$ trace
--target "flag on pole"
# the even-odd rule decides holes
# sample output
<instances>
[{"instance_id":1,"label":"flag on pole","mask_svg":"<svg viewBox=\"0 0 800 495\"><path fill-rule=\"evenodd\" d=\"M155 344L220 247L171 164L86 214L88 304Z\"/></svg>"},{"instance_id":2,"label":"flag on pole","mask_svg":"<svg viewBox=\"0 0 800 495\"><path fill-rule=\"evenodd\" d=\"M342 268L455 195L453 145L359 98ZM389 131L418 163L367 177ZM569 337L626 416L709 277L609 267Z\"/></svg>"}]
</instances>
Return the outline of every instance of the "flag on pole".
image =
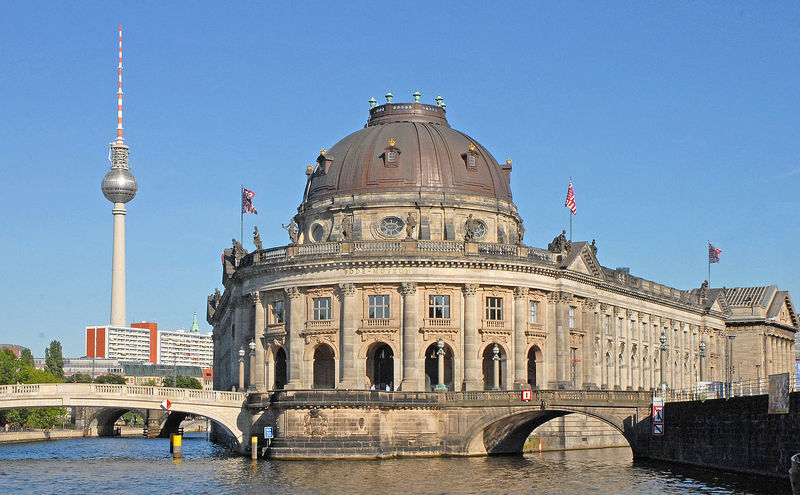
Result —
<instances>
[{"instance_id":1,"label":"flag on pole","mask_svg":"<svg viewBox=\"0 0 800 495\"><path fill-rule=\"evenodd\" d=\"M723 251L720 249L715 248L709 241L708 245L708 249L709 263L719 263L720 261L719 254Z\"/></svg>"},{"instance_id":2,"label":"flag on pole","mask_svg":"<svg viewBox=\"0 0 800 495\"><path fill-rule=\"evenodd\" d=\"M254 207L252 203L252 199L254 196L254 192L246 189L247 188L242 187L242 214L246 213L250 213L257 214L257 210Z\"/></svg>"},{"instance_id":3,"label":"flag on pole","mask_svg":"<svg viewBox=\"0 0 800 495\"><path fill-rule=\"evenodd\" d=\"M576 215L576 205L574 196L573 187L570 178L568 190L566 198L565 207L570 209L573 215Z\"/></svg>"}]
</instances>

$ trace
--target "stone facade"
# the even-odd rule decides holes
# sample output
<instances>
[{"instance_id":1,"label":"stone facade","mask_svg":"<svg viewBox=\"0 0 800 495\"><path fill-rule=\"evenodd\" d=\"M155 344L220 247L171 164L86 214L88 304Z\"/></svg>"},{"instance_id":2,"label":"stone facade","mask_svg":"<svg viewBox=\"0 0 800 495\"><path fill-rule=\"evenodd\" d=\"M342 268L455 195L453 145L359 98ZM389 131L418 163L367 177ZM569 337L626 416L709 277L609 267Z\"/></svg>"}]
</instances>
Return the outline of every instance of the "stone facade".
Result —
<instances>
[{"instance_id":1,"label":"stone facade","mask_svg":"<svg viewBox=\"0 0 800 495\"><path fill-rule=\"evenodd\" d=\"M294 221L299 228L290 245L247 252L237 243L225 252L223 264L224 292L209 296L208 321L213 325L215 389L226 390L248 387L251 391L323 389L431 391L438 383L449 390L466 391L500 388L651 390L664 381L669 388L692 388L700 381L737 379L732 370L761 369L761 375L792 370L790 341L799 325L788 293L770 289L757 301L767 308L755 319L740 315L737 289L676 289L600 265L595 244L567 241L561 234L546 250L524 245L524 227L510 196L511 161L500 166L485 149L467 136L448 127L443 107L390 103L372 108L368 126L320 153L315 166L307 169L308 185Z\"/></svg>"}]
</instances>

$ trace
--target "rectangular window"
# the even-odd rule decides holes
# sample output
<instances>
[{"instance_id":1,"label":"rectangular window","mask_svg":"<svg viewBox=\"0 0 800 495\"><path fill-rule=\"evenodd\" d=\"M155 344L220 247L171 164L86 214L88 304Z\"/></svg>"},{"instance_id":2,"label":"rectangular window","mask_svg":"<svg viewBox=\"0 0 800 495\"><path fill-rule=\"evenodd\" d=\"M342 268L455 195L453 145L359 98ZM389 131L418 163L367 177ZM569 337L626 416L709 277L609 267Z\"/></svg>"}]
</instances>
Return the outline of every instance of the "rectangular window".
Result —
<instances>
[{"instance_id":1,"label":"rectangular window","mask_svg":"<svg viewBox=\"0 0 800 495\"><path fill-rule=\"evenodd\" d=\"M575 328L575 308L573 307L569 307L568 312L568 318L569 328Z\"/></svg>"},{"instance_id":2,"label":"rectangular window","mask_svg":"<svg viewBox=\"0 0 800 495\"><path fill-rule=\"evenodd\" d=\"M539 305L539 301L530 301L529 306L529 323L538 323Z\"/></svg>"},{"instance_id":3,"label":"rectangular window","mask_svg":"<svg viewBox=\"0 0 800 495\"><path fill-rule=\"evenodd\" d=\"M450 319L450 295L429 295L429 318L439 318Z\"/></svg>"},{"instance_id":4,"label":"rectangular window","mask_svg":"<svg viewBox=\"0 0 800 495\"><path fill-rule=\"evenodd\" d=\"M378 318L390 318L390 302L389 295L369 295L369 318L373 319Z\"/></svg>"},{"instance_id":5,"label":"rectangular window","mask_svg":"<svg viewBox=\"0 0 800 495\"><path fill-rule=\"evenodd\" d=\"M498 297L486 297L486 320L503 320L502 309L502 298Z\"/></svg>"},{"instance_id":6,"label":"rectangular window","mask_svg":"<svg viewBox=\"0 0 800 495\"><path fill-rule=\"evenodd\" d=\"M284 323L284 301L275 301L272 305L273 323L277 324Z\"/></svg>"},{"instance_id":7,"label":"rectangular window","mask_svg":"<svg viewBox=\"0 0 800 495\"><path fill-rule=\"evenodd\" d=\"M331 320L331 297L323 297L321 298L313 298L313 319L317 321L322 320Z\"/></svg>"}]
</instances>

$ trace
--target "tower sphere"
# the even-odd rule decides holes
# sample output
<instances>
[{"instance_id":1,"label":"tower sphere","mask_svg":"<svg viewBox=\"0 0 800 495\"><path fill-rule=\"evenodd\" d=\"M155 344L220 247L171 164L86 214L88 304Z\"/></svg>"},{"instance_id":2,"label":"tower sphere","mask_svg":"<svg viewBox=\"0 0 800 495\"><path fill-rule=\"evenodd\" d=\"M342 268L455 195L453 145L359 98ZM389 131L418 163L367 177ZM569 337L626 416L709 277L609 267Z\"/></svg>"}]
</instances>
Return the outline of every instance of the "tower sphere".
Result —
<instances>
[{"instance_id":1,"label":"tower sphere","mask_svg":"<svg viewBox=\"0 0 800 495\"><path fill-rule=\"evenodd\" d=\"M101 185L102 191L106 199L114 203L126 203L132 200L136 194L138 190L137 182L133 175L127 170L123 169L111 169L104 177Z\"/></svg>"}]
</instances>

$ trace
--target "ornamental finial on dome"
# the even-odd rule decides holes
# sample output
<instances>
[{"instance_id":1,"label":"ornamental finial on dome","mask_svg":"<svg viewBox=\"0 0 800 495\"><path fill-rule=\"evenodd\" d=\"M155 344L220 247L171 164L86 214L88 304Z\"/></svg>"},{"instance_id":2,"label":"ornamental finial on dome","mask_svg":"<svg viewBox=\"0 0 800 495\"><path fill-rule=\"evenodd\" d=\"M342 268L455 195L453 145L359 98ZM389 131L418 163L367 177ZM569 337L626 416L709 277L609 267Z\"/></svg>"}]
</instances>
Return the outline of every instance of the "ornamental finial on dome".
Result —
<instances>
[{"instance_id":1,"label":"ornamental finial on dome","mask_svg":"<svg viewBox=\"0 0 800 495\"><path fill-rule=\"evenodd\" d=\"M420 91L415 91L412 95L414 99L415 102L419 102L421 95L419 92Z\"/></svg>"},{"instance_id":2,"label":"ornamental finial on dome","mask_svg":"<svg viewBox=\"0 0 800 495\"><path fill-rule=\"evenodd\" d=\"M371 97L369 100L370 109L375 108L375 107L377 104L377 102L374 97Z\"/></svg>"},{"instance_id":3,"label":"ornamental finial on dome","mask_svg":"<svg viewBox=\"0 0 800 495\"><path fill-rule=\"evenodd\" d=\"M476 147L474 143L470 143L468 147L469 151L475 151Z\"/></svg>"},{"instance_id":4,"label":"ornamental finial on dome","mask_svg":"<svg viewBox=\"0 0 800 495\"><path fill-rule=\"evenodd\" d=\"M506 159L506 163L507 165L511 165L512 164L512 160L510 157Z\"/></svg>"},{"instance_id":5,"label":"ornamental finial on dome","mask_svg":"<svg viewBox=\"0 0 800 495\"><path fill-rule=\"evenodd\" d=\"M443 99L441 95L437 95L437 96L435 99L436 102L439 107L443 107L444 106L443 101Z\"/></svg>"},{"instance_id":6,"label":"ornamental finial on dome","mask_svg":"<svg viewBox=\"0 0 800 495\"><path fill-rule=\"evenodd\" d=\"M394 147L396 143L395 139L394 138L390 138L388 142L388 143L390 147Z\"/></svg>"},{"instance_id":7,"label":"ornamental finial on dome","mask_svg":"<svg viewBox=\"0 0 800 495\"><path fill-rule=\"evenodd\" d=\"M391 91L387 92L385 96L387 103L391 103L393 96L391 92L389 92Z\"/></svg>"},{"instance_id":8,"label":"ornamental finial on dome","mask_svg":"<svg viewBox=\"0 0 800 495\"><path fill-rule=\"evenodd\" d=\"M325 150L324 148L320 150L320 154L321 156L325 156L326 154L326 148Z\"/></svg>"}]
</instances>

